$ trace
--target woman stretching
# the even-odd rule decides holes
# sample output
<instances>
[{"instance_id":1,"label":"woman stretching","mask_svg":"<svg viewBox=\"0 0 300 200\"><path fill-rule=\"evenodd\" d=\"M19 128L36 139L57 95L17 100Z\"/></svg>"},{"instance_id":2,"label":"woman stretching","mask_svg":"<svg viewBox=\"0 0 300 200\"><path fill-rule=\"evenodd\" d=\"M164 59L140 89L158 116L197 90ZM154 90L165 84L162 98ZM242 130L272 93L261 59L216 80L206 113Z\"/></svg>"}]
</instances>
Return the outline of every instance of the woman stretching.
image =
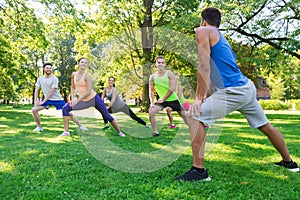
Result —
<instances>
[{"instance_id":1,"label":"woman stretching","mask_svg":"<svg viewBox=\"0 0 300 200\"><path fill-rule=\"evenodd\" d=\"M87 60L84 58L80 58L78 61L78 72L73 72L71 79L71 99L72 101L68 103L64 106L62 110L63 114L64 128L64 132L60 136L70 136L69 129L69 112L73 110L80 110L94 106L112 125L117 131L121 137L125 137L125 133L122 133L116 121L109 113L104 103L100 97L92 88L92 80L90 76L86 71L87 65ZM79 94L79 98L76 100L74 100L74 96L75 88Z\"/></svg>"},{"instance_id":2,"label":"woman stretching","mask_svg":"<svg viewBox=\"0 0 300 200\"><path fill-rule=\"evenodd\" d=\"M110 102L108 109L109 113L113 113L122 112L129 116L134 120L146 127L149 128L145 121L134 114L133 112L127 104L118 97L118 93L116 88L114 87L115 79L114 77L109 77L108 82L108 86L105 87L102 94L102 101L106 97ZM104 115L103 118L105 125L104 129L105 129L109 128L108 121L106 117Z\"/></svg>"}]
</instances>

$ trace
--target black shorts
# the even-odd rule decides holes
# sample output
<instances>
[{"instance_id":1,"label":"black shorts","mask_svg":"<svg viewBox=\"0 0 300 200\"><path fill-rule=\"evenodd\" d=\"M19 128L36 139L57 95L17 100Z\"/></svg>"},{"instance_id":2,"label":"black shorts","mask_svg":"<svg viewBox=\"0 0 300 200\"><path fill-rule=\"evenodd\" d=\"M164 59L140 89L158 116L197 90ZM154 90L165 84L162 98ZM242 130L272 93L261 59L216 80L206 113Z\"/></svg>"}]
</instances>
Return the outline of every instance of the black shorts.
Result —
<instances>
[{"instance_id":1,"label":"black shorts","mask_svg":"<svg viewBox=\"0 0 300 200\"><path fill-rule=\"evenodd\" d=\"M173 100L175 101L168 101L170 102L165 101L162 103L155 103L154 105L161 107L163 109L167 107L173 108L171 109L174 111L183 111L183 107L182 106L178 100Z\"/></svg>"}]
</instances>

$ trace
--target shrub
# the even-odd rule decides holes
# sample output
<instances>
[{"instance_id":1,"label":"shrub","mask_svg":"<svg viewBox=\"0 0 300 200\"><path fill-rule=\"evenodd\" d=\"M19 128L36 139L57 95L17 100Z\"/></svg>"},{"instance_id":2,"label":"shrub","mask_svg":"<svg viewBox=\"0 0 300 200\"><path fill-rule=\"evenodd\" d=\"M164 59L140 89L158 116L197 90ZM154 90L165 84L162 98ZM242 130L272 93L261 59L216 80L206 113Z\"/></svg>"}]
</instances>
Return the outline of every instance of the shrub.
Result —
<instances>
[{"instance_id":1,"label":"shrub","mask_svg":"<svg viewBox=\"0 0 300 200\"><path fill-rule=\"evenodd\" d=\"M259 100L260 105L261 105L264 110L285 110L290 108L292 106L290 106L288 101L272 100Z\"/></svg>"}]
</instances>

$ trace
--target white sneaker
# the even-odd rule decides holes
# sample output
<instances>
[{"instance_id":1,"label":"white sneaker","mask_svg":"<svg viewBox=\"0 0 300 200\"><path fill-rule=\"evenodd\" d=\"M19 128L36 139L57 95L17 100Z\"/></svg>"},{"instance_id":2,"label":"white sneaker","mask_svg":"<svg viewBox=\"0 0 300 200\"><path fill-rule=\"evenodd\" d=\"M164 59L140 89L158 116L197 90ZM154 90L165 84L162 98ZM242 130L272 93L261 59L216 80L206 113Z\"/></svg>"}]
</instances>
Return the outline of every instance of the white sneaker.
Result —
<instances>
[{"instance_id":1,"label":"white sneaker","mask_svg":"<svg viewBox=\"0 0 300 200\"><path fill-rule=\"evenodd\" d=\"M70 133L68 132L64 132L59 136L64 136L69 137L70 135Z\"/></svg>"},{"instance_id":2,"label":"white sneaker","mask_svg":"<svg viewBox=\"0 0 300 200\"><path fill-rule=\"evenodd\" d=\"M82 125L78 128L83 131L87 131L88 129L84 126Z\"/></svg>"},{"instance_id":3,"label":"white sneaker","mask_svg":"<svg viewBox=\"0 0 300 200\"><path fill-rule=\"evenodd\" d=\"M125 137L127 136L123 133L121 132L120 131L119 136L124 137Z\"/></svg>"},{"instance_id":4,"label":"white sneaker","mask_svg":"<svg viewBox=\"0 0 300 200\"><path fill-rule=\"evenodd\" d=\"M42 132L44 130L42 128L36 127L36 128L31 131L33 132Z\"/></svg>"}]
</instances>

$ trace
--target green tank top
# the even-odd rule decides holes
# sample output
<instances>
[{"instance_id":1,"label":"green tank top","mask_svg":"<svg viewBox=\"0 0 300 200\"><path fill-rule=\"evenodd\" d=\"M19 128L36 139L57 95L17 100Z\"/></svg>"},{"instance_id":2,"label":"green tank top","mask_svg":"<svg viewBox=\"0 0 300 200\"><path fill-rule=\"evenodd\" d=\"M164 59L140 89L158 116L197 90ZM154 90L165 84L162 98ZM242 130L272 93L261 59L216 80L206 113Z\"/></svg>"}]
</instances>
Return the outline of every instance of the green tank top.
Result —
<instances>
[{"instance_id":1,"label":"green tank top","mask_svg":"<svg viewBox=\"0 0 300 200\"><path fill-rule=\"evenodd\" d=\"M160 98L162 98L166 95L169 90L169 84L168 71L166 71L164 75L162 77L156 76L154 78L154 84L157 92ZM173 92L165 101L169 102L171 101L178 100L178 98L175 92Z\"/></svg>"}]
</instances>

